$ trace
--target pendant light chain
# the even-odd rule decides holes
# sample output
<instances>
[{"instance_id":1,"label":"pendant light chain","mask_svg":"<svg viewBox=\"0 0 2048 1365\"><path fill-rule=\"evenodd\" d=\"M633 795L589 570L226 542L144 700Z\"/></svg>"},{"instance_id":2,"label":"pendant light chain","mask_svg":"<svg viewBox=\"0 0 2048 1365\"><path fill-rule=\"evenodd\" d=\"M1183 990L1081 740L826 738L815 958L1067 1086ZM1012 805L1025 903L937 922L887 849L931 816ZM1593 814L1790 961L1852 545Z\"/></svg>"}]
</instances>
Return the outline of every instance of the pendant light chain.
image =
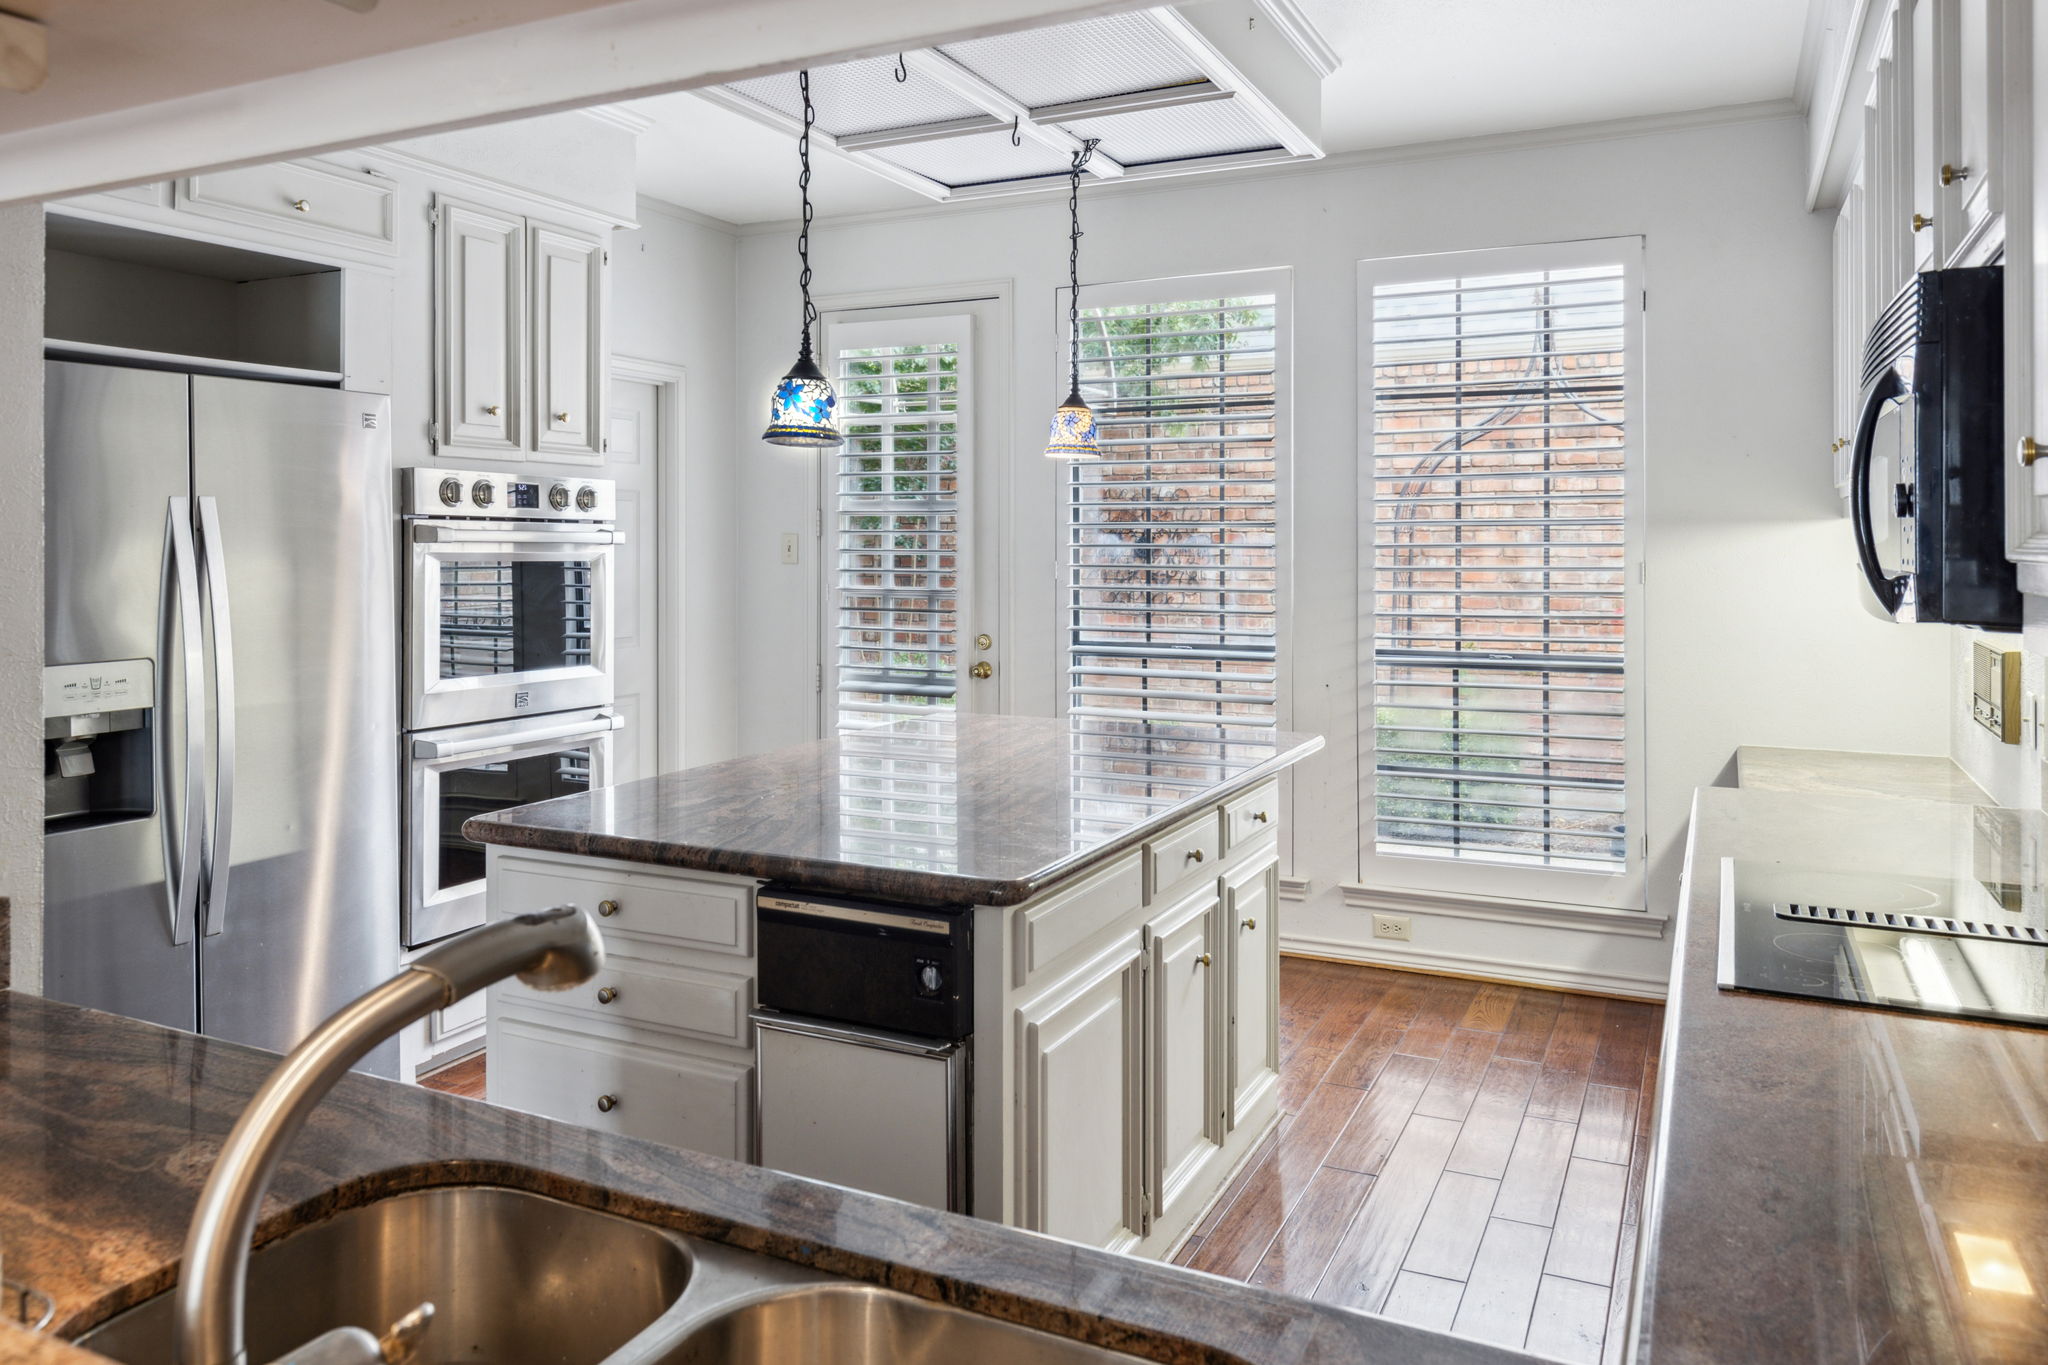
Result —
<instances>
[{"instance_id":1,"label":"pendant light chain","mask_svg":"<svg viewBox=\"0 0 2048 1365\"><path fill-rule=\"evenodd\" d=\"M1073 155L1070 173L1070 295L1069 304L1070 350L1070 393L1079 394L1078 267L1079 245L1082 234L1078 213L1078 189L1082 173L1100 140L1088 137Z\"/></svg>"},{"instance_id":2,"label":"pendant light chain","mask_svg":"<svg viewBox=\"0 0 2048 1365\"><path fill-rule=\"evenodd\" d=\"M812 355L812 332L818 320L818 313L811 297L812 270L809 260L809 239L813 210L808 191L811 178L810 143L811 131L815 121L815 110L811 99L809 71L805 69L798 74L803 111L803 124L798 146L800 157L801 224L797 244L801 267L799 278L803 310L801 354L807 357Z\"/></svg>"}]
</instances>

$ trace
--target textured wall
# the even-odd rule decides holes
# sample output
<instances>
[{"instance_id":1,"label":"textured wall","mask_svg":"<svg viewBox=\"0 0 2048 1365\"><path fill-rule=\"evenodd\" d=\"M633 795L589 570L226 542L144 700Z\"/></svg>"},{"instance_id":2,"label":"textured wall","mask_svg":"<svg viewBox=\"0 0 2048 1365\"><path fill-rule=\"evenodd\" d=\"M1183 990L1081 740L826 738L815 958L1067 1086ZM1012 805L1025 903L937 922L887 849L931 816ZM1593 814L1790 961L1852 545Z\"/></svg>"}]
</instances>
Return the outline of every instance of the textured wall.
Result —
<instances>
[{"instance_id":1,"label":"textured wall","mask_svg":"<svg viewBox=\"0 0 2048 1365\"><path fill-rule=\"evenodd\" d=\"M11 956L14 987L39 992L41 980L42 809L40 719L43 607L42 508L43 504L42 427L43 214L39 204L0 208L0 483L11 531L0 538L0 698L0 892L12 909L0 914L0 937L10 941L12 954L0 954L0 985L9 984L5 968Z\"/></svg>"}]
</instances>

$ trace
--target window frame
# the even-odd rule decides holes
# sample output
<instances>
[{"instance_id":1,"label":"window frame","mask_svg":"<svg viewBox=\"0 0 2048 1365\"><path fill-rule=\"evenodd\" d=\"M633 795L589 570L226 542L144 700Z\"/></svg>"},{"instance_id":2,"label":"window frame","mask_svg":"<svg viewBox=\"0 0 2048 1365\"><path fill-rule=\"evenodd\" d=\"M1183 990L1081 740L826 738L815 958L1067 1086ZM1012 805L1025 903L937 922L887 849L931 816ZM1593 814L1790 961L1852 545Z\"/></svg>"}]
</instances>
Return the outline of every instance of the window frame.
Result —
<instances>
[{"instance_id":1,"label":"window frame","mask_svg":"<svg viewBox=\"0 0 2048 1365\"><path fill-rule=\"evenodd\" d=\"M1639 235L1367 260L1357 263L1357 423L1354 447L1357 506L1354 534L1358 591L1357 686L1354 696L1357 731L1357 880L1366 886L1608 909L1644 909L1646 904L1648 782L1644 678L1647 641L1645 572L1647 504L1644 242ZM1377 844L1375 684L1376 572L1373 537L1376 506L1375 289L1382 286L1619 264L1623 273L1625 394L1623 591L1624 595L1624 860L1615 872L1585 871L1479 858L1379 853Z\"/></svg>"}]
</instances>

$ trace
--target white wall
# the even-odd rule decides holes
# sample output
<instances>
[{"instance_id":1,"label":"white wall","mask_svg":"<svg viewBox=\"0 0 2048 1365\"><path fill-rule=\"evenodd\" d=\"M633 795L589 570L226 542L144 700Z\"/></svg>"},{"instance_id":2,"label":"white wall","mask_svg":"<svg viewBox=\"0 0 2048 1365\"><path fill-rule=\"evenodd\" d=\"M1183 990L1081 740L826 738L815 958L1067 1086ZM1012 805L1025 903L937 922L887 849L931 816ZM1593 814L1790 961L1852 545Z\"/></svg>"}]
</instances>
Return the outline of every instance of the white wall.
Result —
<instances>
[{"instance_id":1,"label":"white wall","mask_svg":"<svg viewBox=\"0 0 2048 1365\"><path fill-rule=\"evenodd\" d=\"M1367 258L1633 234L1646 238L1648 511L1647 723L1651 909L1673 910L1692 790L1717 779L1740 743L1946 754L1949 648L1944 633L1888 627L1857 607L1853 552L1829 473L1830 225L1804 211L1805 127L1795 117L1665 128L1578 142L1510 139L1261 174L1085 188L1084 283L1279 266L1293 268L1296 397L1288 478L1295 522L1291 727L1325 734L1330 746L1295 775L1293 874L1310 880L1308 902L1288 908L1287 934L1339 945L1366 941L1366 914L1343 906L1337 888L1356 874L1358 816L1356 627L1356 261ZM1055 712L1054 471L1038 455L1045 409L1057 399L1054 293L1065 271L1064 200L1039 196L818 225L811 250L820 294L927 286L938 299L960 282L1013 279L1016 365L1012 459L1018 611L1003 625L1017 711ZM816 722L809 669L815 564L779 565L775 535L807 526L815 496L814 456L755 445L741 451L738 519L740 744L748 752L807 738ZM738 428L743 447L795 345L793 238L779 230L741 240ZM1471 959L1556 957L1564 966L1606 962L1617 979L1661 980L1668 943L1617 936L1594 942L1488 926L1489 950L1473 946L1473 924L1417 921L1415 949ZM830 214L830 184L821 177L817 202Z\"/></svg>"},{"instance_id":2,"label":"white wall","mask_svg":"<svg viewBox=\"0 0 2048 1365\"><path fill-rule=\"evenodd\" d=\"M0 541L0 637L0 769L0 896L11 901L11 913L0 930L11 936L12 986L35 993L41 986L42 807L41 680L44 602L41 523L43 499L42 422L43 221L39 204L0 209L0 478L13 526ZM0 969L0 988L10 984L7 970ZM11 955L0 950L0 965Z\"/></svg>"},{"instance_id":3,"label":"white wall","mask_svg":"<svg viewBox=\"0 0 2048 1365\"><path fill-rule=\"evenodd\" d=\"M614 233L612 270L613 352L683 368L683 524L669 532L682 536L685 637L683 641L684 755L691 766L732 756L737 752L736 579L730 568L736 545L732 513L738 493L733 431L735 276L737 240L730 228L643 197L638 204L639 229Z\"/></svg>"}]
</instances>

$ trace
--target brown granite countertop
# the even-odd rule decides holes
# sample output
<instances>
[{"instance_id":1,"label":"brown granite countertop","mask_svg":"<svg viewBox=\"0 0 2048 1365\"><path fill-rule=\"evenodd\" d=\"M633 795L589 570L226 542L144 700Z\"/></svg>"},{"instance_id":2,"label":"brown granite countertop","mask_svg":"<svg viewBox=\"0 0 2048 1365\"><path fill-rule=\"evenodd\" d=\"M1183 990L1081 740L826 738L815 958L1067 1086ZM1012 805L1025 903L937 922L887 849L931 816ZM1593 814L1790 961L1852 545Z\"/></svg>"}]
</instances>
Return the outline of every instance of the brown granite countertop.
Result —
<instances>
[{"instance_id":1,"label":"brown granite countertop","mask_svg":"<svg viewBox=\"0 0 2048 1365\"><path fill-rule=\"evenodd\" d=\"M964 715L911 721L503 811L467 821L463 834L481 843L564 852L788 882L806 889L923 905L1020 903L1199 808L1256 784L1323 747L1319 735L1202 726Z\"/></svg>"},{"instance_id":2,"label":"brown granite countertop","mask_svg":"<svg viewBox=\"0 0 2048 1365\"><path fill-rule=\"evenodd\" d=\"M1860 775L1851 755L1836 755L1823 782L1781 788L1701 789L1695 801L1666 1026L1645 1244L1641 1333L1653 1364L1965 1362L1981 1365L2048 1362L2048 1032L1724 991L1716 986L1722 858L1950 876L1984 856L1982 816L2021 817L1958 803L1946 774L1932 770L1934 800L1839 793L1893 790L1901 771L1881 761ZM1964 1247L2010 1255L2028 1279L2026 1293L1973 1286Z\"/></svg>"},{"instance_id":3,"label":"brown granite countertop","mask_svg":"<svg viewBox=\"0 0 2048 1365\"><path fill-rule=\"evenodd\" d=\"M1499 1365L1525 1357L1327 1305L711 1157L606 1134L370 1077L351 1075L323 1102L286 1156L266 1202L259 1243L344 1208L409 1188L482 1183L526 1189L1167 1362L1266 1365ZM230 1125L276 1062L273 1054L13 993L0 992L0 1235L8 1277L28 1281L56 1299L59 1335L71 1335L170 1286L197 1191ZM0 1365L89 1365L101 1357L55 1348L49 1339L0 1330Z\"/></svg>"}]
</instances>

